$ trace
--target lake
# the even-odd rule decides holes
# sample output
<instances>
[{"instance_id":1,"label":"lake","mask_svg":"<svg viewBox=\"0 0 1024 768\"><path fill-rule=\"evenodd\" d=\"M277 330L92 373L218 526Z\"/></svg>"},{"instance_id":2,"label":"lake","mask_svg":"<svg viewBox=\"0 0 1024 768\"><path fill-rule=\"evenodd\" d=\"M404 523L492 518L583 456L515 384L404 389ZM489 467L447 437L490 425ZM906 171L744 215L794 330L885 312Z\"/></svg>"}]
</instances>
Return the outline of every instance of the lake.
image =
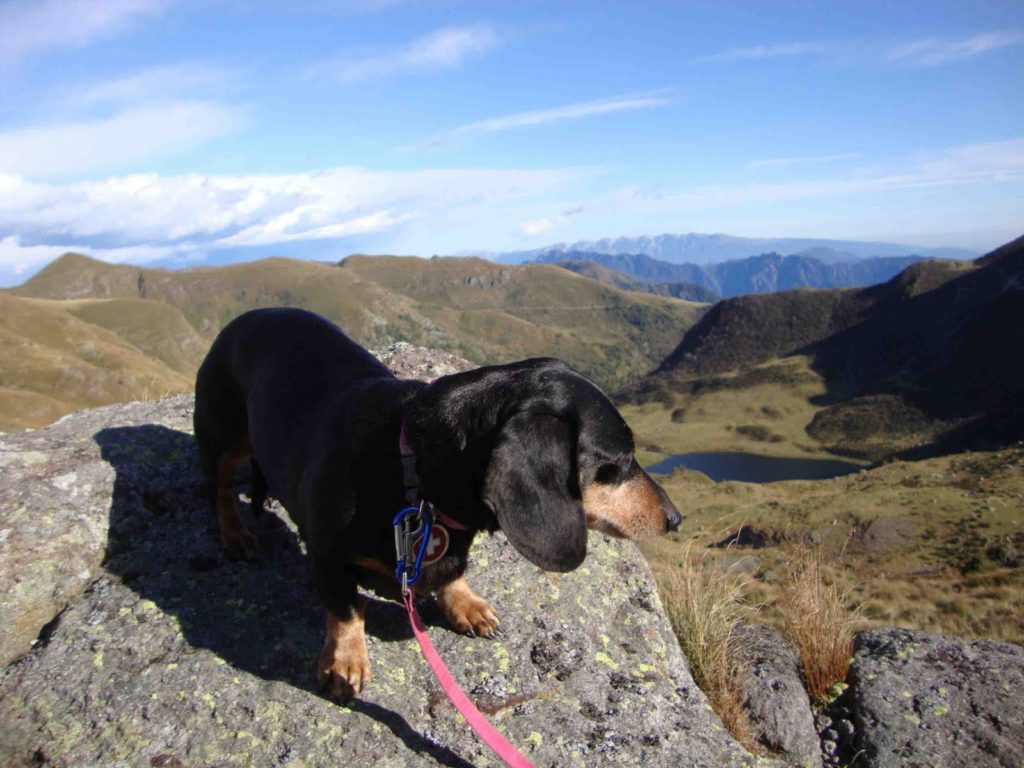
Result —
<instances>
[{"instance_id":1,"label":"lake","mask_svg":"<svg viewBox=\"0 0 1024 768\"><path fill-rule=\"evenodd\" d=\"M786 480L813 480L835 477L856 472L864 466L841 460L776 457L737 452L700 452L698 453L676 454L646 468L650 474L670 474L677 466L701 472L717 483L728 480L755 483L765 483Z\"/></svg>"}]
</instances>

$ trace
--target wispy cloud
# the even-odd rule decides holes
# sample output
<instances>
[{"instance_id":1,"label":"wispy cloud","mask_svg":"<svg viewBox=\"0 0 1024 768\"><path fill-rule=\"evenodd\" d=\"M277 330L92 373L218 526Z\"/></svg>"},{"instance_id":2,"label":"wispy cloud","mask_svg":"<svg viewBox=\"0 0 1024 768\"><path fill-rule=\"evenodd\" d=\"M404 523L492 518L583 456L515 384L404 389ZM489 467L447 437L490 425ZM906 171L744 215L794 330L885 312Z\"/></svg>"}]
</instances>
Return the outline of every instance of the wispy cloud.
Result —
<instances>
[{"instance_id":1,"label":"wispy cloud","mask_svg":"<svg viewBox=\"0 0 1024 768\"><path fill-rule=\"evenodd\" d=\"M363 58L353 58L341 56L317 64L309 71L312 76L328 76L343 82L353 82L409 74L421 74L456 68L466 60L497 48L501 41L495 29L489 24L444 27L422 37L413 40L401 47Z\"/></svg>"},{"instance_id":2,"label":"wispy cloud","mask_svg":"<svg viewBox=\"0 0 1024 768\"><path fill-rule=\"evenodd\" d=\"M148 69L125 76L78 87L65 98L65 102L75 107L105 107L176 100L185 97L194 99L198 96L210 96L219 95L240 80L239 73L199 63L182 64Z\"/></svg>"},{"instance_id":3,"label":"wispy cloud","mask_svg":"<svg viewBox=\"0 0 1024 768\"><path fill-rule=\"evenodd\" d=\"M1000 142L966 145L918 155L901 162L824 179L714 186L684 191L647 193L641 196L643 205L656 204L682 210L745 204L769 204L796 200L834 198L862 194L881 194L900 190L953 187L977 184L1024 181L1024 138Z\"/></svg>"},{"instance_id":4,"label":"wispy cloud","mask_svg":"<svg viewBox=\"0 0 1024 768\"><path fill-rule=\"evenodd\" d=\"M104 118L0 132L0 173L18 174L34 178L66 177L99 169L120 168L161 153L179 152L233 132L244 122L239 110L210 101L183 101L133 107Z\"/></svg>"},{"instance_id":5,"label":"wispy cloud","mask_svg":"<svg viewBox=\"0 0 1024 768\"><path fill-rule=\"evenodd\" d=\"M81 47L124 31L148 17L156 16L171 4L171 0L44 0L37 2L16 1L0 3L0 67L18 62L33 55L56 48Z\"/></svg>"},{"instance_id":6,"label":"wispy cloud","mask_svg":"<svg viewBox=\"0 0 1024 768\"><path fill-rule=\"evenodd\" d=\"M973 35L962 39L953 39L932 37L917 40L891 47L886 56L888 60L919 67L931 67L968 59L995 50L1024 43L1024 33L1013 30L1006 30Z\"/></svg>"},{"instance_id":7,"label":"wispy cloud","mask_svg":"<svg viewBox=\"0 0 1024 768\"><path fill-rule=\"evenodd\" d=\"M791 167L834 163L854 159L860 156L855 153L843 153L841 154L783 157L750 161L746 166L754 170L787 168Z\"/></svg>"},{"instance_id":8,"label":"wispy cloud","mask_svg":"<svg viewBox=\"0 0 1024 768\"><path fill-rule=\"evenodd\" d=\"M714 62L755 60L825 54L829 49L831 44L820 41L812 41L770 45L765 45L730 49L721 53L703 57L701 61Z\"/></svg>"},{"instance_id":9,"label":"wispy cloud","mask_svg":"<svg viewBox=\"0 0 1024 768\"><path fill-rule=\"evenodd\" d=\"M427 146L485 134L576 119L608 113L646 109L667 105L673 101L671 89L629 94L591 101L574 103L551 108L516 113L472 122L429 137L419 142L417 146Z\"/></svg>"},{"instance_id":10,"label":"wispy cloud","mask_svg":"<svg viewBox=\"0 0 1024 768\"><path fill-rule=\"evenodd\" d=\"M807 41L734 48L697 59L698 62L738 62L785 58L811 57L828 60L842 67L873 64L879 61L915 67L933 67L964 60L1006 47L1024 43L1024 33L1019 30L1001 30L977 34L964 38L928 37L897 43L866 39L852 39L825 41Z\"/></svg>"}]
</instances>

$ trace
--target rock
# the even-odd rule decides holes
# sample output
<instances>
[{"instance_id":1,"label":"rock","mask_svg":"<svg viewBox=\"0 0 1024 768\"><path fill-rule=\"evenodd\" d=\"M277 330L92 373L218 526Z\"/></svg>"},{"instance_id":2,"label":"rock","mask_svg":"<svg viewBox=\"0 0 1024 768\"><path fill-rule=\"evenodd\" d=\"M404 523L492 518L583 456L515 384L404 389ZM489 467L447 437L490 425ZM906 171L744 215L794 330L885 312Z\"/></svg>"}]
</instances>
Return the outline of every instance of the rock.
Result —
<instances>
[{"instance_id":1,"label":"rock","mask_svg":"<svg viewBox=\"0 0 1024 768\"><path fill-rule=\"evenodd\" d=\"M273 510L249 521L264 553L260 563L234 563L219 556L215 522L201 490L191 427L189 396L82 411L38 432L3 438L4 498L2 530L8 531L0 552L5 628L21 627L9 654L27 654L0 673L0 753L3 765L111 766L495 766L497 761L456 716L420 655L399 604L371 598L365 619L374 678L361 699L344 708L318 696L312 670L322 642L322 611L313 595L299 541L289 523ZM542 572L520 557L500 534L482 537L472 554L470 579L500 612L507 635L499 641L472 639L449 632L439 611L429 603L422 608L430 635L457 680L491 719L539 768L570 766L744 766L756 761L728 736L694 683L657 598L650 571L634 545L592 533L588 558L578 571L561 575ZM19 591L27 573L44 585L31 599ZM33 563L27 552L31 541L40 546Z\"/></svg>"},{"instance_id":2,"label":"rock","mask_svg":"<svg viewBox=\"0 0 1024 768\"><path fill-rule=\"evenodd\" d=\"M63 418L44 430L0 435L0 515L0 627L0 665L4 665L28 652L43 627L92 581L108 549L108 531L112 491L117 490L114 467L101 456L101 448L93 439L94 433L113 421L126 426L148 422L151 406L136 404L98 409ZM192 409L190 397L171 398L160 405L161 413L181 416ZM126 529L116 534L131 535ZM119 521L129 527L131 521Z\"/></svg>"},{"instance_id":3,"label":"rock","mask_svg":"<svg viewBox=\"0 0 1024 768\"><path fill-rule=\"evenodd\" d=\"M878 518L868 523L862 530L858 531L858 539L866 551L876 554L882 554L906 548L916 532L916 525L910 520L894 518Z\"/></svg>"},{"instance_id":4,"label":"rock","mask_svg":"<svg viewBox=\"0 0 1024 768\"><path fill-rule=\"evenodd\" d=\"M755 738L773 752L782 752L787 759L787 765L799 765L805 768L820 767L822 763L821 749L809 700L801 679L798 653L777 631L764 625L747 625L737 628L735 636L740 662L746 665L748 673L744 686L744 706L750 719Z\"/></svg>"},{"instance_id":5,"label":"rock","mask_svg":"<svg viewBox=\"0 0 1024 768\"><path fill-rule=\"evenodd\" d=\"M974 768L1019 768L1024 758L1024 647L991 641L960 641L939 635L901 629L878 629L861 632L856 639L854 660L851 670L851 709L856 730L855 737L861 756L857 764L867 768L897 766L970 766Z\"/></svg>"},{"instance_id":6,"label":"rock","mask_svg":"<svg viewBox=\"0 0 1024 768\"><path fill-rule=\"evenodd\" d=\"M475 368L476 365L450 352L414 346L406 342L397 342L380 351L374 351L373 354L392 370L398 377L425 380L431 380L442 376Z\"/></svg>"}]
</instances>

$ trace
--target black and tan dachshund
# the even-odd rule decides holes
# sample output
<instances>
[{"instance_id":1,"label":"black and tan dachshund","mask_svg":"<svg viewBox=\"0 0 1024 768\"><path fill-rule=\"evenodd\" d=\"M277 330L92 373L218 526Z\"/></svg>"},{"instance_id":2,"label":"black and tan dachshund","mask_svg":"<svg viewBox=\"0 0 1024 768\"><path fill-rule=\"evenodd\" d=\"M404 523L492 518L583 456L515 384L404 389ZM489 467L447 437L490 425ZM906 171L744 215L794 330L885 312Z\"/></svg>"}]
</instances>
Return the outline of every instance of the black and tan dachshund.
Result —
<instances>
[{"instance_id":1,"label":"black and tan dachshund","mask_svg":"<svg viewBox=\"0 0 1024 768\"><path fill-rule=\"evenodd\" d=\"M221 546L231 558L255 558L256 541L243 525L235 503L235 469L248 458L253 462L253 508L259 511L266 491L285 506L306 545L315 591L326 608L326 638L316 671L321 684L337 699L358 694L371 677L358 584L395 591L393 516L407 504L399 435L414 453L420 496L433 504L450 531L445 556L426 568L415 588L418 595L433 594L455 630L487 637L498 631L498 617L465 581L468 550L476 532L502 530L518 552L543 569L568 572L584 561L588 528L635 540L675 529L682 518L664 492L636 463L632 433L607 397L585 377L556 359L532 359L445 376L432 383L398 379L381 363L326 319L302 309L258 309L239 316L219 333L197 375L194 424L199 456L219 520Z\"/></svg>"}]
</instances>

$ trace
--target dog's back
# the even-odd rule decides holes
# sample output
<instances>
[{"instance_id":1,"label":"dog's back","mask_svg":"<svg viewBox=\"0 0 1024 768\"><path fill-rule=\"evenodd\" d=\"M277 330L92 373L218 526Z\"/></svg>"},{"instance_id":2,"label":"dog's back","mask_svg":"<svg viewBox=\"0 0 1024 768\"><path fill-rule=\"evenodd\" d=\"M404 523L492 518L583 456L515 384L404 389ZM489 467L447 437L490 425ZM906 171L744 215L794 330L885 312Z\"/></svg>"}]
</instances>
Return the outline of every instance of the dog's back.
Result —
<instances>
[{"instance_id":1,"label":"dog's back","mask_svg":"<svg viewBox=\"0 0 1024 768\"><path fill-rule=\"evenodd\" d=\"M323 418L331 400L345 400L368 380L394 379L386 367L334 325L315 314L300 309L276 308L252 310L231 321L218 335L197 374L194 427L201 467L209 488L220 509L228 503L218 497L232 490L234 472L242 461L253 455L260 457L272 494L287 504L294 499L294 480L301 474L290 470L302 465L311 435L317 432L316 420Z\"/></svg>"}]
</instances>

